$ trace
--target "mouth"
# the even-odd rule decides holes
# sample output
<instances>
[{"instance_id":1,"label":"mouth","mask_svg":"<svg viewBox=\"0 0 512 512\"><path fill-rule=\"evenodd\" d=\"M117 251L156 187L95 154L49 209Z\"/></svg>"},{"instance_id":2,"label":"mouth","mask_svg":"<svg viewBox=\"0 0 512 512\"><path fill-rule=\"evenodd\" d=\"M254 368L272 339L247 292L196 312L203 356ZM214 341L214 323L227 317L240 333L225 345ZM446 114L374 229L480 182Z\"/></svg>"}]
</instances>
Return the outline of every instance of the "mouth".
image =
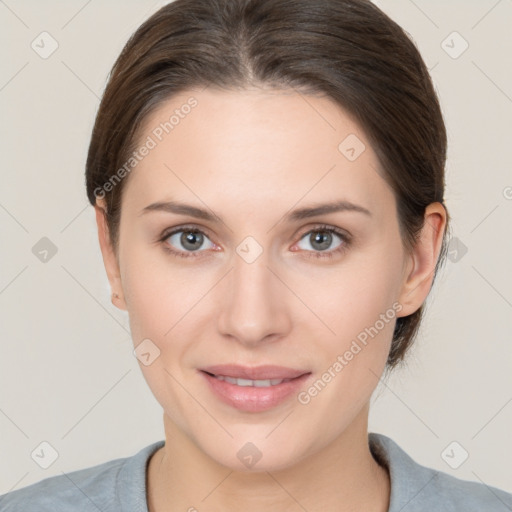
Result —
<instances>
[{"instance_id":1,"label":"mouth","mask_svg":"<svg viewBox=\"0 0 512 512\"><path fill-rule=\"evenodd\" d=\"M270 379L254 380L239 378L235 378L227 376L221 375L216 375L206 372L210 376L223 381L239 386L246 387L250 386L257 387L268 387L278 385L284 382L287 382L293 379Z\"/></svg>"},{"instance_id":2,"label":"mouth","mask_svg":"<svg viewBox=\"0 0 512 512\"><path fill-rule=\"evenodd\" d=\"M298 393L299 389L311 375L311 371L270 365L266 366L250 367L235 365L219 365L200 369L199 372L206 381L215 398L241 411L250 412L260 412L274 408L286 401L293 395Z\"/></svg>"},{"instance_id":3,"label":"mouth","mask_svg":"<svg viewBox=\"0 0 512 512\"><path fill-rule=\"evenodd\" d=\"M255 381L278 380L290 380L298 377L306 373L310 373L310 371L281 366L271 365L262 365L254 367L231 364L226 364L222 365L217 365L201 368L201 371L208 373L216 377L226 377L235 379Z\"/></svg>"}]
</instances>

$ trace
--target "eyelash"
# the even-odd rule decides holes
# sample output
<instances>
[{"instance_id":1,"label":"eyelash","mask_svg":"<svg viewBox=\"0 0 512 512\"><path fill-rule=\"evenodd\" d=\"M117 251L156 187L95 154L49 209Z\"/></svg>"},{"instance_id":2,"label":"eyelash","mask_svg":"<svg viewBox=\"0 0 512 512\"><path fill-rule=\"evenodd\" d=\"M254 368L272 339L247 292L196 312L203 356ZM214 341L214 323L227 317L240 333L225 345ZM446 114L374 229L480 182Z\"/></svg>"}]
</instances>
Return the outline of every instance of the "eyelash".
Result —
<instances>
[{"instance_id":1,"label":"eyelash","mask_svg":"<svg viewBox=\"0 0 512 512\"><path fill-rule=\"evenodd\" d=\"M317 232L325 232L337 235L343 243L336 249L328 251L306 251L308 257L319 259L325 258L332 259L336 255L344 253L351 246L351 237L347 234L338 229L328 225L319 225L305 232L300 236L299 241L303 239L305 235ZM193 226L185 226L187 225L168 231L164 232L158 240L163 246L164 250L174 256L184 258L192 258L203 257L201 250L196 253L189 251L178 251L171 248L166 242L169 237L177 233L183 232L192 233L198 233L208 237L204 231Z\"/></svg>"}]
</instances>

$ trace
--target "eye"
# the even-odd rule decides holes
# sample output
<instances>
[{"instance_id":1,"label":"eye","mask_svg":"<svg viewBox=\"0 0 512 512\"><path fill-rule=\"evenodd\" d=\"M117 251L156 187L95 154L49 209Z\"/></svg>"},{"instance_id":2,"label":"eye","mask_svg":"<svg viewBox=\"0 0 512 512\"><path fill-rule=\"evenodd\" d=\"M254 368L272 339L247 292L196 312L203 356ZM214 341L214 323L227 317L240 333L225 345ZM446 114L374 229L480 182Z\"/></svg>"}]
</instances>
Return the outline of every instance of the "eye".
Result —
<instances>
[{"instance_id":1,"label":"eye","mask_svg":"<svg viewBox=\"0 0 512 512\"><path fill-rule=\"evenodd\" d=\"M167 232L161 237L160 241L164 244L164 248L168 251L177 256L186 257L193 257L197 255L193 254L203 252L204 249L211 249L217 247L209 239L204 232L196 228L181 227L170 232Z\"/></svg>"},{"instance_id":2,"label":"eye","mask_svg":"<svg viewBox=\"0 0 512 512\"><path fill-rule=\"evenodd\" d=\"M336 228L329 226L318 226L302 235L298 245L299 249L303 250L308 253L308 257L321 258L331 258L338 254L343 252L348 249L351 239L349 235ZM182 226L171 231L166 231L159 239L166 251L177 257L197 257L204 256L207 249L216 249L217 247L202 230L195 227ZM337 247L331 248L336 239L339 241ZM303 246L305 241L306 247Z\"/></svg>"},{"instance_id":3,"label":"eye","mask_svg":"<svg viewBox=\"0 0 512 512\"><path fill-rule=\"evenodd\" d=\"M311 230L304 234L298 244L299 248L311 253L312 251L311 257L327 257L331 258L335 254L340 253L347 249L350 243L350 239L348 235L333 227L327 226L320 226ZM332 250L332 245L336 242L336 238L340 241Z\"/></svg>"}]
</instances>

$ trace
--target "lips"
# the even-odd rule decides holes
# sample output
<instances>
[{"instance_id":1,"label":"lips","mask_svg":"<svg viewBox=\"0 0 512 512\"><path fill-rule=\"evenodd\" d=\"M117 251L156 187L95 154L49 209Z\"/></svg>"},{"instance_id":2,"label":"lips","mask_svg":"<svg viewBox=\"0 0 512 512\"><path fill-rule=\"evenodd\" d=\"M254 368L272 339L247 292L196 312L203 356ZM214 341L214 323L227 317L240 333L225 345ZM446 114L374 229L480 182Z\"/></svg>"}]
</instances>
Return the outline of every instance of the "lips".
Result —
<instances>
[{"instance_id":1,"label":"lips","mask_svg":"<svg viewBox=\"0 0 512 512\"><path fill-rule=\"evenodd\" d=\"M311 377L310 371L270 365L255 367L247 367L236 365L217 365L201 369L199 373L203 376L209 388L217 399L241 411L256 413L271 409L285 402L298 393L300 389Z\"/></svg>"},{"instance_id":2,"label":"lips","mask_svg":"<svg viewBox=\"0 0 512 512\"><path fill-rule=\"evenodd\" d=\"M256 367L252 367L230 364L228 365L218 365L202 368L201 370L212 375L217 376L229 377L234 379L257 380L276 380L293 379L310 372L306 370L295 369L281 366L269 365L264 365Z\"/></svg>"},{"instance_id":3,"label":"lips","mask_svg":"<svg viewBox=\"0 0 512 512\"><path fill-rule=\"evenodd\" d=\"M251 386L258 387L265 387L274 386L286 382L290 381L292 379L259 379L253 380L249 379L235 378L226 376L218 375L211 375L219 380L227 382L238 386L245 387Z\"/></svg>"}]
</instances>

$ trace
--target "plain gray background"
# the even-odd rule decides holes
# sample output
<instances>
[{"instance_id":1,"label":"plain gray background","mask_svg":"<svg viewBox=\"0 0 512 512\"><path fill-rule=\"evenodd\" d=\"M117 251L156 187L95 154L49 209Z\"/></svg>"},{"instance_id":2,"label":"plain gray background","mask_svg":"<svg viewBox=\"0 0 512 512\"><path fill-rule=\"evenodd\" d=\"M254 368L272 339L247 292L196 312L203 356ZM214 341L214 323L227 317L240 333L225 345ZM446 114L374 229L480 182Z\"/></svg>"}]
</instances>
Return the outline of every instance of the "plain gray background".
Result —
<instances>
[{"instance_id":1,"label":"plain gray background","mask_svg":"<svg viewBox=\"0 0 512 512\"><path fill-rule=\"evenodd\" d=\"M1 60L0 85L2 166L0 196L0 321L2 338L0 364L0 493L20 488L48 477L132 454L153 441L164 438L161 409L147 387L133 353L127 316L111 304L109 287L99 250L93 209L86 199L83 173L90 132L108 72L130 34L165 1L65 1L0 1ZM405 369L399 370L375 391L369 429L390 436L418 462L465 479L483 482L512 492L512 338L512 243L511 239L512 193L511 121L512 117L512 0L380 0L377 4L411 34L427 63L440 96L449 135L446 202L453 221L450 257L429 298L425 321ZM48 243L41 238L47 237L58 251L42 262L38 253ZM42 442L49 443L59 455L47 469L40 467L51 462L52 449ZM59 47L46 58L53 43Z\"/></svg>"}]
</instances>

